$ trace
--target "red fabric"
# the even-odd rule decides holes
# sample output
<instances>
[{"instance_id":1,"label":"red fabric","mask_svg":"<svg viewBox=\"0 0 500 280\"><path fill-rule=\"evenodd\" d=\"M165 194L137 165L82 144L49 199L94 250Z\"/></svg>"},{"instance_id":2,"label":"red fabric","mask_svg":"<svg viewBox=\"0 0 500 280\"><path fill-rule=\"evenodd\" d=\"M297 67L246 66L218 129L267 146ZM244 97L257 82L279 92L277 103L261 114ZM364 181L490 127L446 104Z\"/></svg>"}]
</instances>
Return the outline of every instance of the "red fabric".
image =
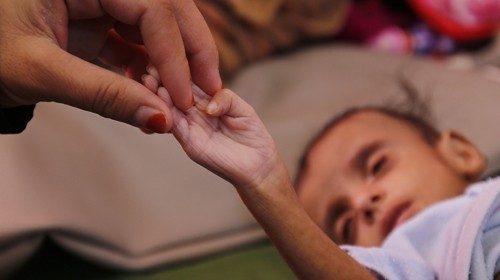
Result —
<instances>
[{"instance_id":1,"label":"red fabric","mask_svg":"<svg viewBox=\"0 0 500 280\"><path fill-rule=\"evenodd\" d=\"M358 42L366 42L373 38L383 31L396 26L403 27L407 27L415 20L412 16L405 13L389 10L384 4L382 0L364 0L362 1L352 1L349 13L344 24L344 28L339 35L340 38L352 40Z\"/></svg>"},{"instance_id":2,"label":"red fabric","mask_svg":"<svg viewBox=\"0 0 500 280\"><path fill-rule=\"evenodd\" d=\"M456 21L441 11L435 9L424 0L409 0L410 5L412 6L416 13L418 13L427 24L439 32L448 36L458 41L463 41L461 42L483 39L490 37L494 34L497 29L497 25L490 23L479 23L476 25L466 25Z\"/></svg>"}]
</instances>

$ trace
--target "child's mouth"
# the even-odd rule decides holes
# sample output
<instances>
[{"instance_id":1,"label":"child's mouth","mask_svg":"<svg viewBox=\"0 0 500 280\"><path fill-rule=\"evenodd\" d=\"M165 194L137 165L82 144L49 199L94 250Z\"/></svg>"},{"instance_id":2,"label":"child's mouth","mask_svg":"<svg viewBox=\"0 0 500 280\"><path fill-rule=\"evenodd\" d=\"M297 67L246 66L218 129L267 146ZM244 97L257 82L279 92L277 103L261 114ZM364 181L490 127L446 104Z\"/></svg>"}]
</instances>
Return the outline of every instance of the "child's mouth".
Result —
<instances>
[{"instance_id":1,"label":"child's mouth","mask_svg":"<svg viewBox=\"0 0 500 280\"><path fill-rule=\"evenodd\" d=\"M384 236L387 236L393 229L402 224L412 216L412 211L410 211L411 202L407 201L402 203L397 204L389 209L382 218L382 227Z\"/></svg>"}]
</instances>

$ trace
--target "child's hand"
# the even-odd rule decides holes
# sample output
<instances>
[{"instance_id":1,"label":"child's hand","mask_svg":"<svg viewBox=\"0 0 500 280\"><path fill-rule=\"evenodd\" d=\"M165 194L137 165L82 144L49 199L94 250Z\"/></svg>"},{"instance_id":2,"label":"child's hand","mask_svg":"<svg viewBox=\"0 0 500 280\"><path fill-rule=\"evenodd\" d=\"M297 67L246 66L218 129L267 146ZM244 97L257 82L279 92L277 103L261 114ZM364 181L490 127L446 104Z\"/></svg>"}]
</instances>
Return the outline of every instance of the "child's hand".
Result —
<instances>
[{"instance_id":1,"label":"child's hand","mask_svg":"<svg viewBox=\"0 0 500 280\"><path fill-rule=\"evenodd\" d=\"M195 106L183 112L174 107L166 88L158 86L155 69L149 68L149 75L143 77L143 82L150 90L155 91L159 97L163 99L172 112L173 124L172 132L190 158L238 187L257 186L264 182L268 177L277 175L275 171L280 170L282 166L273 141L252 107L231 91L226 89L217 92L213 97L206 94L194 85L193 90L195 98Z\"/></svg>"},{"instance_id":2,"label":"child's hand","mask_svg":"<svg viewBox=\"0 0 500 280\"><path fill-rule=\"evenodd\" d=\"M193 88L196 106L183 112L175 109L166 89L159 86L156 71L151 67L147 67L150 74L143 77L143 84L165 101L172 113L173 123L172 132L190 158L235 185L242 200L265 231L300 279L373 279L372 275L353 259L331 241L311 219L299 204L285 167L279 158L273 141L253 109L234 93L226 89L217 92L212 98L196 87Z\"/></svg>"}]
</instances>

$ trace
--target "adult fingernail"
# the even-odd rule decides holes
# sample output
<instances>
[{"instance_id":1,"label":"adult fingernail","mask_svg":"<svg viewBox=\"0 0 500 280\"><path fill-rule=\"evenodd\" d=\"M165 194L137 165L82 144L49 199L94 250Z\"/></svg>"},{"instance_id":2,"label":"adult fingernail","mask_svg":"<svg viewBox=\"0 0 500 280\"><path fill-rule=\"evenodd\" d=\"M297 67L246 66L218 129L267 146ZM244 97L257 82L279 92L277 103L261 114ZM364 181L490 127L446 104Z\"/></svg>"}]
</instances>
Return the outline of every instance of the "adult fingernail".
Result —
<instances>
[{"instance_id":1,"label":"adult fingernail","mask_svg":"<svg viewBox=\"0 0 500 280\"><path fill-rule=\"evenodd\" d=\"M165 115L162 113L158 113L148 118L146 125L147 129L156 133L162 134L167 132Z\"/></svg>"},{"instance_id":2,"label":"adult fingernail","mask_svg":"<svg viewBox=\"0 0 500 280\"><path fill-rule=\"evenodd\" d=\"M167 133L167 126L165 114L155 109L148 107L143 106L139 108L134 117L136 122L137 126L142 127L152 132L162 134Z\"/></svg>"}]
</instances>

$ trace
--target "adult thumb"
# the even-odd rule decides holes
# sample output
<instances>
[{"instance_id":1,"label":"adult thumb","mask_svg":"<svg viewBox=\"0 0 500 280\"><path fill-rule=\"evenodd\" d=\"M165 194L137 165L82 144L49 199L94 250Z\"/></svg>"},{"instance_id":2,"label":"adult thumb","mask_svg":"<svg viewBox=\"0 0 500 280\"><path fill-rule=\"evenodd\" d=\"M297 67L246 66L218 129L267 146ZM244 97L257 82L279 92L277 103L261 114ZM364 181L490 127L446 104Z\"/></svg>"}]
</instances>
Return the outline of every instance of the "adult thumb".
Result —
<instances>
[{"instance_id":1,"label":"adult thumb","mask_svg":"<svg viewBox=\"0 0 500 280\"><path fill-rule=\"evenodd\" d=\"M42 95L42 99L49 101L54 101L67 104L78 108L96 113L102 116L126 123L140 128L144 128L157 133L165 133L171 130L172 123L171 112L161 99L142 85L135 81L108 70L92 64L68 53L53 44L44 44L44 48L32 49L31 54L35 58L34 68L29 71L33 85Z\"/></svg>"}]
</instances>

